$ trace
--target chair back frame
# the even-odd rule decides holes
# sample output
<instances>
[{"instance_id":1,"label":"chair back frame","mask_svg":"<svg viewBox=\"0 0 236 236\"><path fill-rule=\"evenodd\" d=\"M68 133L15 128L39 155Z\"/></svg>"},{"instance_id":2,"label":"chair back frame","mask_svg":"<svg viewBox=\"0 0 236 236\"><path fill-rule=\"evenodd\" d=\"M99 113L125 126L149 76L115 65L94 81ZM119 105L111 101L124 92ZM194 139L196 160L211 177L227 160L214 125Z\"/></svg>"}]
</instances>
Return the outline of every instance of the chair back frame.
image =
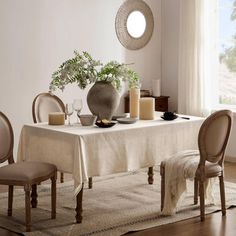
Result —
<instances>
[{"instance_id":1,"label":"chair back frame","mask_svg":"<svg viewBox=\"0 0 236 236\"><path fill-rule=\"evenodd\" d=\"M39 120L37 115L35 114L37 114L36 107L38 99L45 97L46 98L51 98L55 100L58 104L61 110L61 111L65 113L65 106L61 99L55 95L51 93L41 93L39 94L34 98L32 106L32 112L33 122L36 123L43 122Z\"/></svg>"},{"instance_id":2,"label":"chair back frame","mask_svg":"<svg viewBox=\"0 0 236 236\"><path fill-rule=\"evenodd\" d=\"M232 111L228 110L220 110L210 115L203 123L200 129L198 137L198 143L200 154L200 160L199 165L201 165L205 166L205 162L208 161L213 163L217 163L221 166L224 161L225 155L225 151L228 143L231 130L232 129L233 115ZM223 122L218 119L225 119L227 122L227 126L224 128L226 129L224 134L220 134L224 136L221 138L222 142L223 143L220 143L219 151L213 154L212 153L210 154L207 146L207 142L209 142L209 138L207 141L207 135L210 129L209 128L217 122ZM217 137L213 137L214 140Z\"/></svg>"},{"instance_id":3,"label":"chair back frame","mask_svg":"<svg viewBox=\"0 0 236 236\"><path fill-rule=\"evenodd\" d=\"M7 124L7 128L9 133L9 142L10 140L9 146L9 150L8 150L6 155L2 156L0 156L0 163L2 163L8 160L9 165L10 164L14 163L13 153L14 139L13 130L10 122L6 115L2 112L0 110L0 122L3 123L3 122ZM2 138L3 140L4 138L0 129L0 142Z\"/></svg>"}]
</instances>

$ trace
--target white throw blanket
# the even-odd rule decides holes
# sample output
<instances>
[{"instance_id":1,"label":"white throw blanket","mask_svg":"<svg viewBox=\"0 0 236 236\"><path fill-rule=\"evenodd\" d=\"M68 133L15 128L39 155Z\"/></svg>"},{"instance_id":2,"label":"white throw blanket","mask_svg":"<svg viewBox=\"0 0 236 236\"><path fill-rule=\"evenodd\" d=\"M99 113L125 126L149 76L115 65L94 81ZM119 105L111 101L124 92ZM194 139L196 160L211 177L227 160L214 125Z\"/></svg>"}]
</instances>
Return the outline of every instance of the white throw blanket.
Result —
<instances>
[{"instance_id":1,"label":"white throw blanket","mask_svg":"<svg viewBox=\"0 0 236 236\"><path fill-rule=\"evenodd\" d=\"M177 210L177 205L179 205L181 201L180 202L181 197L186 190L186 179L194 179L196 170L198 166L200 156L198 150L185 150L187 151L180 152L172 157L165 161L165 191L164 204L163 209L161 213L163 215L173 215ZM214 199L212 193L212 187L213 181L209 180L211 181L206 181L205 188L205 197L209 202L213 203Z\"/></svg>"}]
</instances>

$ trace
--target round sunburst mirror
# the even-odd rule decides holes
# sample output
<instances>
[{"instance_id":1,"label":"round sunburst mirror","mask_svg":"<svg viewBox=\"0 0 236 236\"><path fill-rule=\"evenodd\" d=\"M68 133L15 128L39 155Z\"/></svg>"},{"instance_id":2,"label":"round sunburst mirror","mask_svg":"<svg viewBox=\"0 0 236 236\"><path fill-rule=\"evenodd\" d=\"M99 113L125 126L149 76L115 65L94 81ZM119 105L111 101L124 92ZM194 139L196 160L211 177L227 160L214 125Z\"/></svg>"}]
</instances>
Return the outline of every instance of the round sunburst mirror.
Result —
<instances>
[{"instance_id":1,"label":"round sunburst mirror","mask_svg":"<svg viewBox=\"0 0 236 236\"><path fill-rule=\"evenodd\" d=\"M116 17L115 23L116 33L119 40L122 45L126 48L132 50L136 50L141 48L145 46L149 41L152 35L154 26L153 14L150 8L144 1L140 0L126 0L121 6L118 11Z\"/></svg>"}]
</instances>

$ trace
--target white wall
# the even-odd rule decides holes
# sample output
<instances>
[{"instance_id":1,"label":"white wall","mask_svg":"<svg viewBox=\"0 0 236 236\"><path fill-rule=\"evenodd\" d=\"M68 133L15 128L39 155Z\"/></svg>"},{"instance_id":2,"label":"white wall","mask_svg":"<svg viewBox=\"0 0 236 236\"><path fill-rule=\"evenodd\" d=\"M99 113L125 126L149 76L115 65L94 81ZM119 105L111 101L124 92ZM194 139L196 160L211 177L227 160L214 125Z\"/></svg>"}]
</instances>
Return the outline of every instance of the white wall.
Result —
<instances>
[{"instance_id":1,"label":"white wall","mask_svg":"<svg viewBox=\"0 0 236 236\"><path fill-rule=\"evenodd\" d=\"M154 30L151 39L147 45L143 48L139 50L125 50L125 60L128 62L135 62L133 68L137 71L141 78L142 88L152 90L152 79L161 79L161 50L162 52L161 41L162 28L161 26L162 22L161 5L161 1L149 0L144 1L151 7L154 19Z\"/></svg>"},{"instance_id":2,"label":"white wall","mask_svg":"<svg viewBox=\"0 0 236 236\"><path fill-rule=\"evenodd\" d=\"M26 0L0 0L0 69L1 73L0 80L0 109L8 116L12 123L15 134L15 154L21 129L23 124L32 122L31 107L33 99L38 93L48 91L48 87L52 72L65 60L73 56L74 50L90 52L92 56L105 62L112 60L117 60L121 62L135 62L134 68L140 74L143 79L143 88L150 88L149 79L161 76L161 49L160 45L161 41L161 0L148 0L146 1L152 8L155 20L155 27L152 39L148 45L142 49L137 51L129 51L124 49L119 42L116 36L114 24L117 11L123 1L119 0ZM77 97L82 97L85 105L87 89L83 91L73 86L68 86L62 94L59 90L56 94L60 96L64 101L71 101ZM123 108L123 101L121 102L120 112ZM86 105L83 112L88 112Z\"/></svg>"},{"instance_id":3,"label":"white wall","mask_svg":"<svg viewBox=\"0 0 236 236\"><path fill-rule=\"evenodd\" d=\"M179 0L162 0L162 9L161 7L162 15L162 37L161 41L162 41L161 45L162 51L161 61L162 79L162 94L170 96L169 103L169 111L177 111L178 97L178 61L179 39L178 41L179 35Z\"/></svg>"}]
</instances>

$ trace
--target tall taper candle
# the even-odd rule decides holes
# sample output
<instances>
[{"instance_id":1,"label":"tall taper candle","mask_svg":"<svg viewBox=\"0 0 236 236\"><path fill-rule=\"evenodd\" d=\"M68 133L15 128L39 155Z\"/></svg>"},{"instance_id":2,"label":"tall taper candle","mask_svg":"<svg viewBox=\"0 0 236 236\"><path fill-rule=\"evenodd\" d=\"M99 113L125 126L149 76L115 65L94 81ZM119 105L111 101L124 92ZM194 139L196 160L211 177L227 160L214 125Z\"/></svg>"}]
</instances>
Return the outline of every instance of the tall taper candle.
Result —
<instances>
[{"instance_id":1,"label":"tall taper candle","mask_svg":"<svg viewBox=\"0 0 236 236\"><path fill-rule=\"evenodd\" d=\"M140 93L140 89L138 88L131 88L129 92L130 100L129 98L130 105L129 103L130 107L130 117L133 118L138 118L139 116L139 105Z\"/></svg>"}]
</instances>

